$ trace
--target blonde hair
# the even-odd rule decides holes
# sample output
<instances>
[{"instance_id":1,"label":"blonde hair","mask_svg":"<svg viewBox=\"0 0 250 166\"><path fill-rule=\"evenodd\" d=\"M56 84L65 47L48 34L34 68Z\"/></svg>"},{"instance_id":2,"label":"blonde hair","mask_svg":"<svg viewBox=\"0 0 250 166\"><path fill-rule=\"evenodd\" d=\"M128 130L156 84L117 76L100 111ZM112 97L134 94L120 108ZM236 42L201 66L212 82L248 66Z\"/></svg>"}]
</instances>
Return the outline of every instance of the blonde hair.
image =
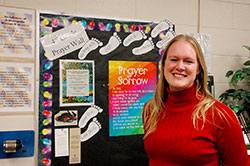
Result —
<instances>
[{"instance_id":1,"label":"blonde hair","mask_svg":"<svg viewBox=\"0 0 250 166\"><path fill-rule=\"evenodd\" d=\"M186 35L178 35L171 40L166 47L161 59L160 72L159 80L158 80L156 89L153 98L149 101L147 103L144 108L144 112L143 116L144 120L144 127L145 133L144 138L145 138L156 129L158 120L159 120L159 115L162 113L164 105L163 104L166 99L168 95L166 89L169 86L164 76L164 72L165 61L169 47L176 41L184 40L191 44L196 51L197 59L199 66L200 72L196 78L196 96L200 101L193 112L193 124L196 129L198 129L198 121L196 120L202 119L203 123L201 129L203 129L206 118L206 113L211 107L213 111L215 107L214 105L215 101L216 101L210 93L208 89L207 82L207 75L208 75L204 58L201 48L198 42L193 37ZM203 95L199 95L198 91L199 92Z\"/></svg>"}]
</instances>

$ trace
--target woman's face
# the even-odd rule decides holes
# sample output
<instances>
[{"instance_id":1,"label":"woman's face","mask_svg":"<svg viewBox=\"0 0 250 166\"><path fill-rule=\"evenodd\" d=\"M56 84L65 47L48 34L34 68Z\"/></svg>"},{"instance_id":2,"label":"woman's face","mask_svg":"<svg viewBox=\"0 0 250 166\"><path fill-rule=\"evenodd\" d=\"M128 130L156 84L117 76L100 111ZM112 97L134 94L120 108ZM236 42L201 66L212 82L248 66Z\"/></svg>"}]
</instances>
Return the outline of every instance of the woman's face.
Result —
<instances>
[{"instance_id":1,"label":"woman's face","mask_svg":"<svg viewBox=\"0 0 250 166\"><path fill-rule=\"evenodd\" d=\"M179 40L181 41L175 41L169 48L167 52L167 56L165 60L164 72L164 76L169 85L169 89L172 91L180 91L190 87L194 84L196 77L199 73L200 72L196 54L194 47L188 42L184 40Z\"/></svg>"}]
</instances>

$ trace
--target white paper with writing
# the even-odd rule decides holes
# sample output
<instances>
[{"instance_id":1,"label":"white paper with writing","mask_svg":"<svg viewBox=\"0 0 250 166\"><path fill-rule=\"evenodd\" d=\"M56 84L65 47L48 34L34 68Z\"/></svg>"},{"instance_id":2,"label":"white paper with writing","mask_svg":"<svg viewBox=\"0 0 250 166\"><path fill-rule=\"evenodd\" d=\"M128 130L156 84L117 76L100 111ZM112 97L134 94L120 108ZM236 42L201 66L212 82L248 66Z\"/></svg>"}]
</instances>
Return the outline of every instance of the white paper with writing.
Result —
<instances>
[{"instance_id":1,"label":"white paper with writing","mask_svg":"<svg viewBox=\"0 0 250 166\"><path fill-rule=\"evenodd\" d=\"M70 70L70 69L66 71L67 83L67 96L89 96L89 70Z\"/></svg>"},{"instance_id":2,"label":"white paper with writing","mask_svg":"<svg viewBox=\"0 0 250 166\"><path fill-rule=\"evenodd\" d=\"M60 129L55 129L55 157L66 156L70 155L69 154L69 150L68 145L69 144L68 137L68 128L62 128Z\"/></svg>"},{"instance_id":3,"label":"white paper with writing","mask_svg":"<svg viewBox=\"0 0 250 166\"><path fill-rule=\"evenodd\" d=\"M81 132L80 128L70 128L70 149L69 164L74 164L81 163L81 145L80 132Z\"/></svg>"},{"instance_id":4,"label":"white paper with writing","mask_svg":"<svg viewBox=\"0 0 250 166\"><path fill-rule=\"evenodd\" d=\"M29 112L33 111L34 107L34 64L24 63L4 63L0 62L0 113L3 112L13 113L14 112Z\"/></svg>"},{"instance_id":5,"label":"white paper with writing","mask_svg":"<svg viewBox=\"0 0 250 166\"><path fill-rule=\"evenodd\" d=\"M35 10L23 9L19 8L15 8L0 6L0 57L29 58L34 58L35 51Z\"/></svg>"}]
</instances>

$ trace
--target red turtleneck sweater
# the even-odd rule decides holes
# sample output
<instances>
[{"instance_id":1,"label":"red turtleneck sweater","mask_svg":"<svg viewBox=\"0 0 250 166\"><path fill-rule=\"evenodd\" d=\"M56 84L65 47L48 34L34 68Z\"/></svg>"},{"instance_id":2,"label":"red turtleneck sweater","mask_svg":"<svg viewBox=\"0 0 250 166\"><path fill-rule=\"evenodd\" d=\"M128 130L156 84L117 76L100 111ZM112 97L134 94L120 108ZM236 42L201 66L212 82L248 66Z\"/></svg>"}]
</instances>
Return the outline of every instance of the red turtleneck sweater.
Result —
<instances>
[{"instance_id":1,"label":"red turtleneck sweater","mask_svg":"<svg viewBox=\"0 0 250 166\"><path fill-rule=\"evenodd\" d=\"M224 166L250 166L250 160L248 156L246 147L243 136L242 130L240 124L235 115L234 112L225 105L217 101L216 101L215 106L221 109L224 109L224 113L227 121L216 113L213 115L211 110L207 111L205 125L202 130L196 130L193 125L192 112L199 101L196 97L196 86L193 86L181 92L174 92L168 91L168 97L165 103L165 116L160 116L156 130L145 138L144 143L149 159L150 166L218 166L221 159ZM199 125L202 126L202 121L199 121Z\"/></svg>"}]
</instances>

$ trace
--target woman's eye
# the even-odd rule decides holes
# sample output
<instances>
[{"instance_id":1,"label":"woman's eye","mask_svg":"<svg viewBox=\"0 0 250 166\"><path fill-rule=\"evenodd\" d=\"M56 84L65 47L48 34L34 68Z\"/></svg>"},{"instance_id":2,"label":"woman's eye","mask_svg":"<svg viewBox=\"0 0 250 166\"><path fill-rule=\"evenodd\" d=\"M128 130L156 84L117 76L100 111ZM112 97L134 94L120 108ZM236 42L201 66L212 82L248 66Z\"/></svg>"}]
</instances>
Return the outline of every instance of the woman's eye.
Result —
<instances>
[{"instance_id":1,"label":"woman's eye","mask_svg":"<svg viewBox=\"0 0 250 166\"><path fill-rule=\"evenodd\" d=\"M177 59L170 59L170 61L177 61Z\"/></svg>"},{"instance_id":2,"label":"woman's eye","mask_svg":"<svg viewBox=\"0 0 250 166\"><path fill-rule=\"evenodd\" d=\"M190 64L193 63L192 61L188 60L185 61Z\"/></svg>"}]
</instances>

